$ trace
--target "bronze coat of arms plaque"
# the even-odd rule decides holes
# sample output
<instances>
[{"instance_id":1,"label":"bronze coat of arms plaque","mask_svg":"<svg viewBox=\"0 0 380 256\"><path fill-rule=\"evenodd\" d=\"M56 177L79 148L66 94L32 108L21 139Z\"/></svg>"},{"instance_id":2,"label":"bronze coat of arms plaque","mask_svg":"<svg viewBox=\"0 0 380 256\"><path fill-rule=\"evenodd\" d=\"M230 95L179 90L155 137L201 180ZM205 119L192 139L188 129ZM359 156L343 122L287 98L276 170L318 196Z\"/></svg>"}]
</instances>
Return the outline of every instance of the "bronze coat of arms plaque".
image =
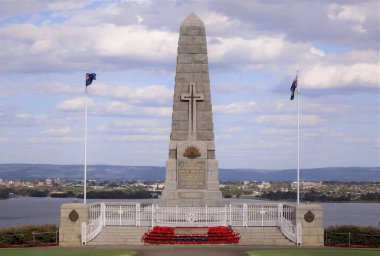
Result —
<instances>
[{"instance_id":1,"label":"bronze coat of arms plaque","mask_svg":"<svg viewBox=\"0 0 380 256\"><path fill-rule=\"evenodd\" d=\"M309 223L313 222L315 218L315 215L309 210L304 216L304 220Z\"/></svg>"},{"instance_id":2,"label":"bronze coat of arms plaque","mask_svg":"<svg viewBox=\"0 0 380 256\"><path fill-rule=\"evenodd\" d=\"M79 215L76 210L72 210L69 214L69 219L74 222L78 220L79 219Z\"/></svg>"}]
</instances>

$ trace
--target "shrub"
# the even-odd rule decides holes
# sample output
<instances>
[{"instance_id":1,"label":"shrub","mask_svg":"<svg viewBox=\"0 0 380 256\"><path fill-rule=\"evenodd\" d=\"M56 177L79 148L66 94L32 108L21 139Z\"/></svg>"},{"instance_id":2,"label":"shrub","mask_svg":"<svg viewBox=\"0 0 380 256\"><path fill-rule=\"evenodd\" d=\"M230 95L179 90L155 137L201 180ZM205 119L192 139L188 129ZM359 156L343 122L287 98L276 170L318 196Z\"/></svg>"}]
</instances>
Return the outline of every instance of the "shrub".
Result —
<instances>
[{"instance_id":1,"label":"shrub","mask_svg":"<svg viewBox=\"0 0 380 256\"><path fill-rule=\"evenodd\" d=\"M7 228L0 228L0 246L14 245L37 244L52 244L58 241L57 233L58 227L50 224L45 224L47 225L31 226L33 225L15 227Z\"/></svg>"},{"instance_id":2,"label":"shrub","mask_svg":"<svg viewBox=\"0 0 380 256\"><path fill-rule=\"evenodd\" d=\"M341 226L332 226L326 229L325 230L325 241L326 245L344 245L359 246L380 247L380 228L370 227L372 226L364 227L357 226L351 225L345 225Z\"/></svg>"}]
</instances>

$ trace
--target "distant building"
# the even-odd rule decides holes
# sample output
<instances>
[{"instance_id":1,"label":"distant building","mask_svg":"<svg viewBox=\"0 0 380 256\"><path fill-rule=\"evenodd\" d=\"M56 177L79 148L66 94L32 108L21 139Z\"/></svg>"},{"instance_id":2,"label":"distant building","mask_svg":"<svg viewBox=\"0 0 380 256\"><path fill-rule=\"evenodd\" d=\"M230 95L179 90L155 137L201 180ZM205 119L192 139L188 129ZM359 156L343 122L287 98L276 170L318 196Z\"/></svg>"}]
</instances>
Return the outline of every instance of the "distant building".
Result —
<instances>
[{"instance_id":1,"label":"distant building","mask_svg":"<svg viewBox=\"0 0 380 256\"><path fill-rule=\"evenodd\" d=\"M48 186L52 186L53 184L53 180L51 179L46 179L45 184Z\"/></svg>"},{"instance_id":2,"label":"distant building","mask_svg":"<svg viewBox=\"0 0 380 256\"><path fill-rule=\"evenodd\" d=\"M323 186L322 181L318 182L306 182L302 181L300 184L300 188L305 189L317 188L321 188Z\"/></svg>"},{"instance_id":3,"label":"distant building","mask_svg":"<svg viewBox=\"0 0 380 256\"><path fill-rule=\"evenodd\" d=\"M270 182L266 182L264 181L260 184L256 186L261 190L263 189L267 189L271 188L271 186Z\"/></svg>"},{"instance_id":4,"label":"distant building","mask_svg":"<svg viewBox=\"0 0 380 256\"><path fill-rule=\"evenodd\" d=\"M3 184L4 180L3 182L3 179L0 179L0 184Z\"/></svg>"}]
</instances>

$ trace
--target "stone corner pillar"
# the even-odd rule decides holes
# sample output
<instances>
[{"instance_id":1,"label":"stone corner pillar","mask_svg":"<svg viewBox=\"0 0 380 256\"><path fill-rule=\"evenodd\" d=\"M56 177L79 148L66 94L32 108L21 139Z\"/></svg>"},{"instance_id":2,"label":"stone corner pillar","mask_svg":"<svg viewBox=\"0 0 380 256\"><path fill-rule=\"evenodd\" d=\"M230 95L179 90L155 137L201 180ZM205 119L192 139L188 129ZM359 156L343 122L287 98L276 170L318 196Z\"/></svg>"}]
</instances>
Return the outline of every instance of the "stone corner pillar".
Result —
<instances>
[{"instance_id":1,"label":"stone corner pillar","mask_svg":"<svg viewBox=\"0 0 380 256\"><path fill-rule=\"evenodd\" d=\"M301 224L302 226L302 246L324 246L324 239L323 216L323 207L319 204L301 204L296 206L296 225Z\"/></svg>"},{"instance_id":2,"label":"stone corner pillar","mask_svg":"<svg viewBox=\"0 0 380 256\"><path fill-rule=\"evenodd\" d=\"M88 218L88 208L87 204L75 203L67 203L61 205L60 227L59 230L59 246L81 246L81 228L82 222L87 222Z\"/></svg>"}]
</instances>

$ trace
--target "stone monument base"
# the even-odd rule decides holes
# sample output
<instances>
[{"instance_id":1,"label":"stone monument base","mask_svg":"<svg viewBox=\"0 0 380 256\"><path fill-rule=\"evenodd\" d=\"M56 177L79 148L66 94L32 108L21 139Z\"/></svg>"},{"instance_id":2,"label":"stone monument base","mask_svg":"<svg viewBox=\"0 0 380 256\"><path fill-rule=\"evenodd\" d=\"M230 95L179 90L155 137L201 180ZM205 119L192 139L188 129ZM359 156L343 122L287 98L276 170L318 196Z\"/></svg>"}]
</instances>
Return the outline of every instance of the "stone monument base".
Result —
<instances>
[{"instance_id":1,"label":"stone monument base","mask_svg":"<svg viewBox=\"0 0 380 256\"><path fill-rule=\"evenodd\" d=\"M215 158L215 145L213 142L193 141L183 141L173 142L170 143L170 151L173 152L170 159L166 163L166 175L165 188L162 194L162 199L156 203L161 206L191 206L195 207L206 206L224 206L225 204L222 199L222 193L219 189L218 168L218 162Z\"/></svg>"}]
</instances>

